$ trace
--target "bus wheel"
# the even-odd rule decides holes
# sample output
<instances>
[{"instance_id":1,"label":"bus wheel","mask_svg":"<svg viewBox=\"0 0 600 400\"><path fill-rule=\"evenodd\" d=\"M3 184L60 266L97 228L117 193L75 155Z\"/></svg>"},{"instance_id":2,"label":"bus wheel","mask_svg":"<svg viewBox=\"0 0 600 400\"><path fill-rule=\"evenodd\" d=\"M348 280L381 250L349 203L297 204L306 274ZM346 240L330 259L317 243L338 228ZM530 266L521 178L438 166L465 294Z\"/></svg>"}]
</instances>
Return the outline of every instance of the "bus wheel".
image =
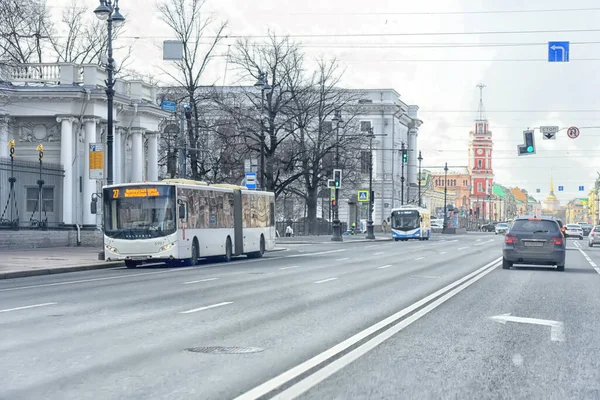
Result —
<instances>
[{"instance_id":1,"label":"bus wheel","mask_svg":"<svg viewBox=\"0 0 600 400\"><path fill-rule=\"evenodd\" d=\"M139 265L140 265L140 262L132 260L125 260L125 263L126 267L130 269L135 268Z\"/></svg>"},{"instance_id":2,"label":"bus wheel","mask_svg":"<svg viewBox=\"0 0 600 400\"><path fill-rule=\"evenodd\" d=\"M227 240L226 238L225 254L222 261L226 262L230 262L232 258L232 245L231 240L228 236Z\"/></svg>"},{"instance_id":3,"label":"bus wheel","mask_svg":"<svg viewBox=\"0 0 600 400\"><path fill-rule=\"evenodd\" d=\"M199 254L199 246L197 240L194 240L192 246L192 252L190 262L191 265L194 266L198 264Z\"/></svg>"},{"instance_id":4,"label":"bus wheel","mask_svg":"<svg viewBox=\"0 0 600 400\"><path fill-rule=\"evenodd\" d=\"M264 254L265 250L265 245L264 238L265 237L261 236L260 243L260 250L256 252L249 253L248 256L250 258L262 258Z\"/></svg>"}]
</instances>

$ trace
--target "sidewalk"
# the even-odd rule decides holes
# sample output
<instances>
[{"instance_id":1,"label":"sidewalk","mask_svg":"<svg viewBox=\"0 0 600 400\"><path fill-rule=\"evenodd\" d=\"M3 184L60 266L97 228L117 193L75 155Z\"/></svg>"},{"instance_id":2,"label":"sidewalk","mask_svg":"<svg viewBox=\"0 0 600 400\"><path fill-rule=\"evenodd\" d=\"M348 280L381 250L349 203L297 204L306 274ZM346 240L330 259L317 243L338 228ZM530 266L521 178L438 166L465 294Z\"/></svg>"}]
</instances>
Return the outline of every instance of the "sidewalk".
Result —
<instances>
[{"instance_id":1,"label":"sidewalk","mask_svg":"<svg viewBox=\"0 0 600 400\"><path fill-rule=\"evenodd\" d=\"M0 279L4 279L70 272L117 267L125 264L121 262L109 262L98 260L99 248L87 247L60 247L56 248L42 248L26 250L0 250Z\"/></svg>"},{"instance_id":2,"label":"sidewalk","mask_svg":"<svg viewBox=\"0 0 600 400\"><path fill-rule=\"evenodd\" d=\"M309 244L340 243L370 242L377 241L392 241L391 234L377 233L375 234L376 240L366 239L366 233L354 235L343 235L343 242L337 242L331 241L331 235L317 235L305 236L283 237L276 238L276 244Z\"/></svg>"}]
</instances>

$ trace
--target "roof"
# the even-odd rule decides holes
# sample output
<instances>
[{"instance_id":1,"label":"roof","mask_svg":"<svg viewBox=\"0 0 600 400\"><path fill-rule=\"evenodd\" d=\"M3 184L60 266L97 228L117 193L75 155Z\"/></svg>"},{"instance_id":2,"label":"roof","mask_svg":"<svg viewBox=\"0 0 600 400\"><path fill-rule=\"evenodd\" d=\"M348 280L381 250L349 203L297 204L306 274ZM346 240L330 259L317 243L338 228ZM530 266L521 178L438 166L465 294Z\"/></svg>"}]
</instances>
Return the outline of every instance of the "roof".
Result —
<instances>
[{"instance_id":1,"label":"roof","mask_svg":"<svg viewBox=\"0 0 600 400\"><path fill-rule=\"evenodd\" d=\"M503 198L506 197L506 194L503 187L497 184L493 184L493 194L497 196L499 196Z\"/></svg>"},{"instance_id":2,"label":"roof","mask_svg":"<svg viewBox=\"0 0 600 400\"><path fill-rule=\"evenodd\" d=\"M448 175L470 175L467 167L465 166L452 166L448 167ZM429 171L431 175L438 176L442 176L445 174L444 167L423 167L423 169Z\"/></svg>"},{"instance_id":3,"label":"roof","mask_svg":"<svg viewBox=\"0 0 600 400\"><path fill-rule=\"evenodd\" d=\"M516 200L521 202L526 203L527 201L527 195L519 188L511 188L511 193L515 196Z\"/></svg>"}]
</instances>

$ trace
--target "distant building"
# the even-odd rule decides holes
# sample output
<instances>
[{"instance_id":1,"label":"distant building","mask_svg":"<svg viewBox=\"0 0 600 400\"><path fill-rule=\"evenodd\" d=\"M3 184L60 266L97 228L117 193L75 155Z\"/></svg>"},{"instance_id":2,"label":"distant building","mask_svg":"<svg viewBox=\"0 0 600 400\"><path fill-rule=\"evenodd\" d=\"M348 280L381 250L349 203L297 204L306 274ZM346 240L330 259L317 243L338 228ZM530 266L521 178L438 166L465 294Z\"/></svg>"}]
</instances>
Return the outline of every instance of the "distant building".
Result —
<instances>
[{"instance_id":1,"label":"distant building","mask_svg":"<svg viewBox=\"0 0 600 400\"><path fill-rule=\"evenodd\" d=\"M560 209L560 203L559 199L555 196L553 179L551 176L550 185L550 191L548 196L544 201L543 210L544 212L553 214L558 212Z\"/></svg>"},{"instance_id":2,"label":"distant building","mask_svg":"<svg viewBox=\"0 0 600 400\"><path fill-rule=\"evenodd\" d=\"M577 198L568 202L566 206L565 214L566 224L575 224L580 222L587 223L592 221L588 216L587 204L588 198Z\"/></svg>"}]
</instances>

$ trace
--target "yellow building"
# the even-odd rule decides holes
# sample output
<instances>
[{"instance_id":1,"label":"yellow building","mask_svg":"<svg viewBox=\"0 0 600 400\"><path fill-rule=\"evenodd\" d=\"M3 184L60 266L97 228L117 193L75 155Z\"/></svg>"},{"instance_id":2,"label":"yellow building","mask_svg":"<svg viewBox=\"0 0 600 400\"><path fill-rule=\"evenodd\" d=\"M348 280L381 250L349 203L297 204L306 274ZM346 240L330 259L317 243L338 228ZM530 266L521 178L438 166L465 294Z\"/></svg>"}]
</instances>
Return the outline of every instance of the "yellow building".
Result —
<instances>
[{"instance_id":1,"label":"yellow building","mask_svg":"<svg viewBox=\"0 0 600 400\"><path fill-rule=\"evenodd\" d=\"M547 213L549 213L553 214L559 211L560 209L560 202L554 193L554 186L553 179L551 176L550 185L550 192L548 196L544 201L543 211Z\"/></svg>"},{"instance_id":2,"label":"yellow building","mask_svg":"<svg viewBox=\"0 0 600 400\"><path fill-rule=\"evenodd\" d=\"M588 211L587 207L588 199L586 198L578 198L574 199L567 203L565 219L566 219L566 224L575 224L581 222L588 223Z\"/></svg>"},{"instance_id":3,"label":"yellow building","mask_svg":"<svg viewBox=\"0 0 600 400\"><path fill-rule=\"evenodd\" d=\"M600 224L600 218L598 206L599 199L597 194L595 190L589 192L588 197L588 216L592 221L593 224Z\"/></svg>"}]
</instances>

